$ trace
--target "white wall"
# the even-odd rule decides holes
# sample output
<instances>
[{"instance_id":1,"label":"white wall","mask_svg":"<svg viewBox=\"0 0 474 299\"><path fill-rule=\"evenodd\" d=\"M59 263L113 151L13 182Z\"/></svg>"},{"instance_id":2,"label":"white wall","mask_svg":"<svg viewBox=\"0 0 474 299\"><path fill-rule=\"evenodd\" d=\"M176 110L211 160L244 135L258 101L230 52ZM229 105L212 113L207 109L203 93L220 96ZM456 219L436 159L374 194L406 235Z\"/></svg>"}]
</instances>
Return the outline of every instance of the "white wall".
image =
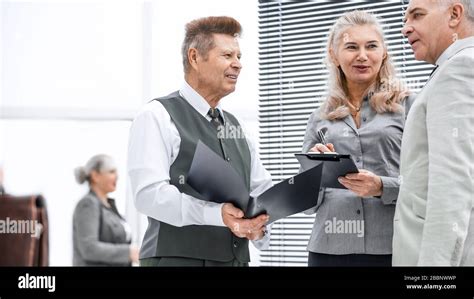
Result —
<instances>
[{"instance_id":1,"label":"white wall","mask_svg":"<svg viewBox=\"0 0 474 299\"><path fill-rule=\"evenodd\" d=\"M13 194L43 193L47 201L50 226L50 265L72 265L72 215L75 204L88 188L74 183L73 168L83 164L94 154L105 153L112 155L118 162L120 179L113 197L117 198L120 212L125 213L125 163L129 121L101 121L101 119L115 119L115 110L135 111L139 109L143 92L142 87L142 3L135 1L112 2L107 1L3 1L1 6L2 22L2 87L2 119L0 129L3 133L0 145L4 161L6 190Z\"/></svg>"},{"instance_id":2,"label":"white wall","mask_svg":"<svg viewBox=\"0 0 474 299\"><path fill-rule=\"evenodd\" d=\"M184 27L187 22L196 18L212 15L224 15L233 17L239 21L243 28L243 36L239 43L242 51L242 62L243 68L235 92L223 99L222 103L227 109L247 121L256 121L257 117L256 109L258 101L257 95L258 87L258 1L242 1L238 2L227 0L201 0L197 1L183 0L175 0L173 1L157 1L153 7L153 51L155 55L152 63L153 81L157 83L152 85L152 93L160 95L172 92L180 85L182 78L181 56L177 55L181 50L181 43L184 37Z\"/></svg>"},{"instance_id":3,"label":"white wall","mask_svg":"<svg viewBox=\"0 0 474 299\"><path fill-rule=\"evenodd\" d=\"M142 93L142 18L141 3L137 1L116 2L112 1L38 1L34 2L16 1L5 1L2 8L3 16L3 41L4 73L2 77L3 85L3 104L7 106L26 107L110 108L115 107L130 109L137 107L137 99Z\"/></svg>"},{"instance_id":4,"label":"white wall","mask_svg":"<svg viewBox=\"0 0 474 299\"><path fill-rule=\"evenodd\" d=\"M50 265L55 266L70 265L72 261L72 216L75 205L82 195L87 192L87 187L77 185L74 180L73 173L74 167L84 164L92 155L99 153L106 153L114 157L118 165L125 165L127 140L129 126L129 122L95 122L48 120L7 120L2 122L4 133L2 145L5 153L5 187L8 192L16 195L41 193L46 197L50 228ZM117 200L119 210L124 213L125 199L125 167L119 167L118 171L119 179L116 191L110 195Z\"/></svg>"},{"instance_id":5,"label":"white wall","mask_svg":"<svg viewBox=\"0 0 474 299\"><path fill-rule=\"evenodd\" d=\"M74 167L85 163L95 153L108 153L116 159L119 166L119 179L117 189L111 196L117 199L120 210L135 227L135 240L139 242L144 231L144 217L138 217L128 194L125 170L128 133L131 118L145 102L153 98L165 95L179 88L183 79L180 52L185 23L195 18L212 15L228 15L240 20L245 31L241 43L243 68L236 92L223 100L224 107L237 115L251 132L258 133L257 116L258 91L257 78L257 1L203 0L145 1L133 0L113 1L101 0L71 1L4 1L0 2L0 63L0 120L0 161L4 162L6 190L13 194L42 193L47 200L50 223L50 265L71 265L72 258L71 228L74 205L87 189L74 183L72 172Z\"/></svg>"}]
</instances>

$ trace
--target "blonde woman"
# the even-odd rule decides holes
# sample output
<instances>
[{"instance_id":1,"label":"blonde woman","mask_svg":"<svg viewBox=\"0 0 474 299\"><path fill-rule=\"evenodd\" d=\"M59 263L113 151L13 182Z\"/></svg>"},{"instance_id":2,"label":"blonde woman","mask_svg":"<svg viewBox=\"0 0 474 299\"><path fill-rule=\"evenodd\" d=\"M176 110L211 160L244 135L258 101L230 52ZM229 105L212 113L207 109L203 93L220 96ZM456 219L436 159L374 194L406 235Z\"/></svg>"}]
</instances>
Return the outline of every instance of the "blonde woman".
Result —
<instances>
[{"instance_id":1,"label":"blonde woman","mask_svg":"<svg viewBox=\"0 0 474 299\"><path fill-rule=\"evenodd\" d=\"M117 173L115 164L112 158L106 155L96 155L89 160L86 165L76 168L74 172L75 173L76 181L80 184L87 182L90 188L89 192L79 201L75 209L73 219L73 266L129 266L133 263L138 263L138 248L131 245L131 231L129 226L125 221L116 208L115 201L107 196L110 192L116 191Z\"/></svg>"},{"instance_id":2,"label":"blonde woman","mask_svg":"<svg viewBox=\"0 0 474 299\"><path fill-rule=\"evenodd\" d=\"M316 213L315 221L308 247L309 253L308 266L391 266L393 223L394 210L399 188L399 162L401 142L406 117L413 98L407 98L408 92L397 78L387 50L381 25L375 16L363 11L353 11L345 14L336 21L330 32L327 47L327 63L329 70L329 86L328 95L322 106L311 114L308 122L302 152L315 151L319 152L336 151L343 154L350 154L361 172L357 174L350 174L340 178L340 183L348 189L325 188L320 193L318 204L307 213ZM323 144L317 131L323 132L327 144Z\"/></svg>"}]
</instances>

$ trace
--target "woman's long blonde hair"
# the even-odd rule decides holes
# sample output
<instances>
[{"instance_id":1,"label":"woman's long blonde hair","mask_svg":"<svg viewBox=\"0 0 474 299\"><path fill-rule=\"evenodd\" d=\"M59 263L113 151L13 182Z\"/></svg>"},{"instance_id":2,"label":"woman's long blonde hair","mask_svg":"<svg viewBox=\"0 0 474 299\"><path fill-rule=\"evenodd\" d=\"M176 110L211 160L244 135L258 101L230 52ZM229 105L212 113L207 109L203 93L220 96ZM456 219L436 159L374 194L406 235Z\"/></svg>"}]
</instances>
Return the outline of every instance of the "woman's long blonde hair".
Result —
<instances>
[{"instance_id":1,"label":"woman's long blonde hair","mask_svg":"<svg viewBox=\"0 0 474 299\"><path fill-rule=\"evenodd\" d=\"M381 38L383 46L386 52L387 47L385 43L383 30L377 17L367 12L357 10L346 13L337 20L330 31L326 50L326 64L329 70L328 85L329 89L327 98L321 109L321 116L325 119L331 120L344 118L351 113L347 105L349 96L347 90L347 83L346 78L341 68L336 65L330 55L331 50L335 53L344 32L350 27L357 26L369 25L373 26ZM396 78L396 73L388 53L383 60L380 70L375 81L369 88L366 93L371 96L369 102L371 106L377 113L394 112L399 112L403 110L400 104L408 94L408 90L400 80Z\"/></svg>"}]
</instances>

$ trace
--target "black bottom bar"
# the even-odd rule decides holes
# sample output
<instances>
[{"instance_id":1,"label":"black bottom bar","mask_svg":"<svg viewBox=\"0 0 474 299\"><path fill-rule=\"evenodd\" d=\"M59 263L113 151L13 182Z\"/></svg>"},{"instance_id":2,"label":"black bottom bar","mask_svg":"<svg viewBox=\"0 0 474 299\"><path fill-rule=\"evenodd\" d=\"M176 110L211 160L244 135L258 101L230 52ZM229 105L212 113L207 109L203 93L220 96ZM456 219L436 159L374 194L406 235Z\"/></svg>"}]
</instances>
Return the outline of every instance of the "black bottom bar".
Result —
<instances>
[{"instance_id":1,"label":"black bottom bar","mask_svg":"<svg viewBox=\"0 0 474 299\"><path fill-rule=\"evenodd\" d=\"M275 293L281 295L291 294L291 298L318 298L323 294L332 298L342 297L349 298L368 298L372 297L383 298L418 298L422 297L439 298L474 298L474 268L307 268L275 268L271 267L253 268L127 268L83 268L67 267L27 268L0 268L0 299L38 296L58 298L122 297L141 298L147 297L162 298L171 295L192 298L201 297L213 297L226 298L230 296L238 296L242 298L257 297L264 297Z\"/></svg>"}]
</instances>

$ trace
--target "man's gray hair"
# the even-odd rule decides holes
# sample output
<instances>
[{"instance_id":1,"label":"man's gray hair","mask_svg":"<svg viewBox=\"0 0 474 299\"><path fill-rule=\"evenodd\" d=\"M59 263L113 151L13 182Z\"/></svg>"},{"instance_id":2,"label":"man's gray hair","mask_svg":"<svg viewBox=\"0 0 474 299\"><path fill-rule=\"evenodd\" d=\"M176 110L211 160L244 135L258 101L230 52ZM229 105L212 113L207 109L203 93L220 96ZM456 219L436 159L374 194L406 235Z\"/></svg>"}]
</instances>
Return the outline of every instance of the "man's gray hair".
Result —
<instances>
[{"instance_id":1,"label":"man's gray hair","mask_svg":"<svg viewBox=\"0 0 474 299\"><path fill-rule=\"evenodd\" d=\"M240 37L242 30L240 23L232 17L220 16L212 16L193 20L185 25L185 38L183 42L181 51L184 70L186 74L191 66L188 59L188 52L190 48L194 48L206 59L209 51L215 46L214 41L213 34L224 34L236 37Z\"/></svg>"},{"instance_id":2,"label":"man's gray hair","mask_svg":"<svg viewBox=\"0 0 474 299\"><path fill-rule=\"evenodd\" d=\"M468 20L472 23L474 24L474 0L438 0L438 3L447 7L455 3L461 3L463 6L465 11L465 15Z\"/></svg>"},{"instance_id":3,"label":"man's gray hair","mask_svg":"<svg viewBox=\"0 0 474 299\"><path fill-rule=\"evenodd\" d=\"M465 9L465 14L468 19L473 23L474 23L474 0L460 0L460 1L463 5Z\"/></svg>"}]
</instances>

